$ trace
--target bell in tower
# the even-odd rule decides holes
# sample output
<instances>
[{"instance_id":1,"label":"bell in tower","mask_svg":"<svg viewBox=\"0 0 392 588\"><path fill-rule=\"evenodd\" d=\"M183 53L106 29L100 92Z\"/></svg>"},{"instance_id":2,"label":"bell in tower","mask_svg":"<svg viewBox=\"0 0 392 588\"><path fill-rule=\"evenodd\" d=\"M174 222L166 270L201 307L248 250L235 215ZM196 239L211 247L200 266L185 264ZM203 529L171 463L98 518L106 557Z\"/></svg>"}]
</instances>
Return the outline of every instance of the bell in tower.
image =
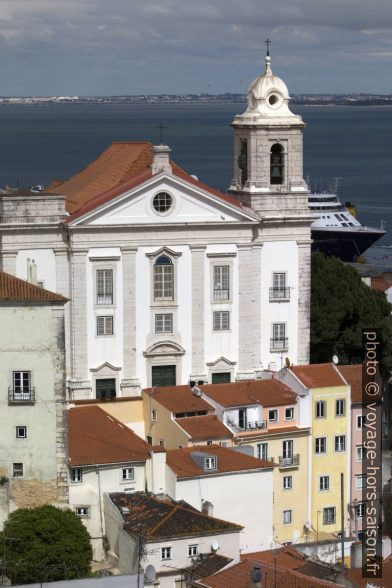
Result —
<instances>
[{"instance_id":1,"label":"bell in tower","mask_svg":"<svg viewBox=\"0 0 392 588\"><path fill-rule=\"evenodd\" d=\"M247 94L248 106L244 113L236 116L232 124L234 131L234 176L229 191L241 201L265 216L280 214L299 214L308 212L308 189L303 177L303 130L305 126L300 115L293 114L289 107L290 97L286 84L277 76L273 74L271 67L271 58L267 50L264 72L251 83Z\"/></svg>"}]
</instances>

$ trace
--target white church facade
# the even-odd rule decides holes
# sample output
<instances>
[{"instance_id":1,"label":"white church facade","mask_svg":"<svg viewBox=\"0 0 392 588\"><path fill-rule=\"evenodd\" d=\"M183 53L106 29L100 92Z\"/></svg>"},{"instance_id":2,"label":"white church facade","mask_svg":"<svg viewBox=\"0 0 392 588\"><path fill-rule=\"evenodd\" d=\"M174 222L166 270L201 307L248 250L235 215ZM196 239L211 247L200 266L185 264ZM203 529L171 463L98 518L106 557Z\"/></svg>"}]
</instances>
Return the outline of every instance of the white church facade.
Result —
<instances>
[{"instance_id":1,"label":"white church facade","mask_svg":"<svg viewBox=\"0 0 392 588\"><path fill-rule=\"evenodd\" d=\"M234 178L227 194L223 194L190 176L170 160L170 147L145 143L114 143L93 163L65 183L55 183L42 193L30 193L10 190L0 195L1 270L38 283L71 299L66 308L67 381L70 399L137 395L143 387L182 384L194 381L219 382L257 378L262 369L279 369L288 357L292 364L309 363L309 347L311 219L308 208L308 189L303 178L302 119L289 111L289 94L284 82L272 74L269 55L263 73L250 86L247 111L234 119Z\"/></svg>"}]
</instances>

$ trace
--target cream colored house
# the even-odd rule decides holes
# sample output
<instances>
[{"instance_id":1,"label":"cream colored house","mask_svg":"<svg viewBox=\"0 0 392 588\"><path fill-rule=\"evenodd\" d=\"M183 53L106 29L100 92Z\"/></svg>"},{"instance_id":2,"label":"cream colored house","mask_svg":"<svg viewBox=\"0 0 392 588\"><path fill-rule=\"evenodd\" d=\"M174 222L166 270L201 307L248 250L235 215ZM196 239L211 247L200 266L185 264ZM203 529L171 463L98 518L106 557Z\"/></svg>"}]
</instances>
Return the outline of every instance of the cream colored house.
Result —
<instances>
[{"instance_id":1,"label":"cream colored house","mask_svg":"<svg viewBox=\"0 0 392 588\"><path fill-rule=\"evenodd\" d=\"M68 505L68 486L66 456L66 435L65 414L66 400L65 377L64 305L68 301L63 296L50 292L0 271L0 315L1 319L0 342L1 355L0 386L1 421L0 426L0 529L10 512L18 508L33 507L48 504L63 506Z\"/></svg>"}]
</instances>

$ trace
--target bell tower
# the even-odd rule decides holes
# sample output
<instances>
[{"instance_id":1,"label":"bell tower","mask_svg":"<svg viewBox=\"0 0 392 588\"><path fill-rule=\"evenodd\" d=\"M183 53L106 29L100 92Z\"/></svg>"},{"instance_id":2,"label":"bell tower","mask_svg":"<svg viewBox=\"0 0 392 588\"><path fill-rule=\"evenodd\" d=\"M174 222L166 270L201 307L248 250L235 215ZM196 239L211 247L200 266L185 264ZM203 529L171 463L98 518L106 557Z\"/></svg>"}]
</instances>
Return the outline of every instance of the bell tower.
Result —
<instances>
[{"instance_id":1,"label":"bell tower","mask_svg":"<svg viewBox=\"0 0 392 588\"><path fill-rule=\"evenodd\" d=\"M272 73L270 52L267 51L264 72L252 82L247 93L248 107L244 113L236 116L232 124L234 131L234 176L229 191L242 202L251 207L262 216L286 216L308 214L308 188L303 178L303 130L305 126L301 116L293 114L289 108L290 97L286 84Z\"/></svg>"}]
</instances>

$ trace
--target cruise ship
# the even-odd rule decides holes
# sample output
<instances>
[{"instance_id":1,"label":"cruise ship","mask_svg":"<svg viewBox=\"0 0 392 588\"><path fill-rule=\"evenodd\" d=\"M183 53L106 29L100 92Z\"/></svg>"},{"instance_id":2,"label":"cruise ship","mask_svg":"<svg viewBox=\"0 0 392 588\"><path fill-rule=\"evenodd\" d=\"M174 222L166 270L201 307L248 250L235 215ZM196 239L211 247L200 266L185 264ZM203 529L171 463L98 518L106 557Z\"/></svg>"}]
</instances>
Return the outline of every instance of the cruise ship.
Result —
<instances>
[{"instance_id":1,"label":"cruise ship","mask_svg":"<svg viewBox=\"0 0 392 588\"><path fill-rule=\"evenodd\" d=\"M363 226L356 217L355 206L348 202L343 205L337 192L329 191L324 193L311 193L309 197L309 207L315 219L311 226L312 237L313 241L312 249L320 251L328 256L335 256L344 261L352 262L385 234L385 229Z\"/></svg>"}]
</instances>

